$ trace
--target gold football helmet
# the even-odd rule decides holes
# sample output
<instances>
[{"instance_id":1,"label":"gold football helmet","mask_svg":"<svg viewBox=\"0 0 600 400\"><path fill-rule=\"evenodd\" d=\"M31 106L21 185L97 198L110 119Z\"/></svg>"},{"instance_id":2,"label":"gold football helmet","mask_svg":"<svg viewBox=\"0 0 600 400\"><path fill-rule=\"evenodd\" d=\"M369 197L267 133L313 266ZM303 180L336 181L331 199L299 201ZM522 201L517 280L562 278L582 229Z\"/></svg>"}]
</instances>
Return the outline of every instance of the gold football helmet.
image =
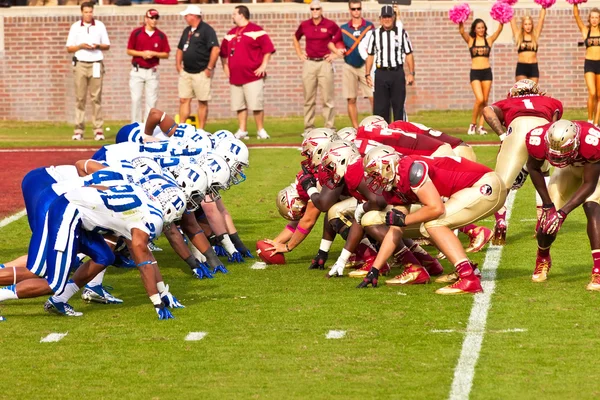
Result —
<instances>
[{"instance_id":1,"label":"gold football helmet","mask_svg":"<svg viewBox=\"0 0 600 400\"><path fill-rule=\"evenodd\" d=\"M522 96L529 95L544 94L540 90L538 85L535 81L528 79L523 79L516 82L509 91L508 96L509 98Z\"/></svg>"},{"instance_id":2,"label":"gold football helmet","mask_svg":"<svg viewBox=\"0 0 600 400\"><path fill-rule=\"evenodd\" d=\"M386 191L391 191L395 182L397 169L401 156L392 146L381 145L373 148L366 153L364 157L363 164L365 173L370 180L369 185L369 189L373 192L377 192L382 189Z\"/></svg>"},{"instance_id":3,"label":"gold football helmet","mask_svg":"<svg viewBox=\"0 0 600 400\"><path fill-rule=\"evenodd\" d=\"M383 117L375 115L371 115L373 116L368 116L363 119L358 126L363 127L373 125L382 127L383 128L387 128L388 124Z\"/></svg>"},{"instance_id":4,"label":"gold football helmet","mask_svg":"<svg viewBox=\"0 0 600 400\"><path fill-rule=\"evenodd\" d=\"M356 147L352 142L343 140L337 140L330 143L330 144L323 155L321 162L322 169L326 173L328 178L324 184L331 189L335 188L340 182L345 175L348 165L353 163L361 157Z\"/></svg>"},{"instance_id":5,"label":"gold football helmet","mask_svg":"<svg viewBox=\"0 0 600 400\"><path fill-rule=\"evenodd\" d=\"M286 219L292 221L297 221L301 219L306 209L306 204L299 196L295 184L291 184L279 192L276 199L277 208L281 216Z\"/></svg>"},{"instance_id":6,"label":"gold football helmet","mask_svg":"<svg viewBox=\"0 0 600 400\"><path fill-rule=\"evenodd\" d=\"M313 154L315 150L320 144L325 143L329 143L333 138L337 138L336 134L332 129L326 128L317 128L310 131L306 136L301 145L301 155L307 158L301 162L304 165L310 165ZM320 163L320 157L319 160Z\"/></svg>"},{"instance_id":7,"label":"gold football helmet","mask_svg":"<svg viewBox=\"0 0 600 400\"><path fill-rule=\"evenodd\" d=\"M351 127L346 127L337 131L337 136L342 140L349 141L351 142L355 140L357 135L357 131L355 128Z\"/></svg>"},{"instance_id":8,"label":"gold football helmet","mask_svg":"<svg viewBox=\"0 0 600 400\"><path fill-rule=\"evenodd\" d=\"M555 122L549 127L546 134L547 154L547 158L550 164L557 167L562 168L570 164L576 156L580 143L580 129L579 125L564 119Z\"/></svg>"}]
</instances>

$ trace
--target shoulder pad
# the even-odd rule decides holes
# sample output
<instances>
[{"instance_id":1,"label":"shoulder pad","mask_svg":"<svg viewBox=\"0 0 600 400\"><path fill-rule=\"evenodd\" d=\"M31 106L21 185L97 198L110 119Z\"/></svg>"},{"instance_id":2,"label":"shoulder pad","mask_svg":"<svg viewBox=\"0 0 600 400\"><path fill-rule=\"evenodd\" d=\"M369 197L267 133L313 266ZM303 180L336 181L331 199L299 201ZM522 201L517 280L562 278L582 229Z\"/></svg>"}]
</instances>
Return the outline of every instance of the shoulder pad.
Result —
<instances>
[{"instance_id":1,"label":"shoulder pad","mask_svg":"<svg viewBox=\"0 0 600 400\"><path fill-rule=\"evenodd\" d=\"M413 162L409 170L409 181L411 186L415 186L419 184L422 180L425 173L425 166L420 162Z\"/></svg>"}]
</instances>

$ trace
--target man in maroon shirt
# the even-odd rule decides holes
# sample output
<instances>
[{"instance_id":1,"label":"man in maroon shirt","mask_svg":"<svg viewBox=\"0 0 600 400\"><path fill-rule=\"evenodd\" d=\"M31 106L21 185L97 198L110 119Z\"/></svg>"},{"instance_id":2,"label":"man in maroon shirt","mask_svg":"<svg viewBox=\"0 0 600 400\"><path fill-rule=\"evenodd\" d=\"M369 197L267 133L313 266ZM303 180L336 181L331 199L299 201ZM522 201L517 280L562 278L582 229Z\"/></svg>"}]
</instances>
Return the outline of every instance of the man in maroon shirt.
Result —
<instances>
[{"instance_id":1,"label":"man in maroon shirt","mask_svg":"<svg viewBox=\"0 0 600 400\"><path fill-rule=\"evenodd\" d=\"M333 60L338 57L336 48L336 44L342 41L341 31L335 22L323 17L320 0L313 0L310 4L311 18L302 22L293 36L295 50L298 58L304 62L302 75L304 94L304 123L305 133L315 128L314 122L315 118L317 87L321 87L324 119L326 128L334 128L334 119L335 115L334 100ZM304 53L301 49L299 41L303 35L307 39Z\"/></svg>"},{"instance_id":2,"label":"man in maroon shirt","mask_svg":"<svg viewBox=\"0 0 600 400\"><path fill-rule=\"evenodd\" d=\"M233 21L236 26L228 32L221 44L220 55L225 73L230 82L231 104L231 110L237 112L239 128L235 135L239 139L248 139L247 125L248 109L253 111L257 127L257 139L269 139L268 135L264 128L264 84L266 76L266 68L271 55L276 50L270 38L263 28L249 21L250 15L249 9L245 5L235 7L233 14Z\"/></svg>"},{"instance_id":3,"label":"man in maroon shirt","mask_svg":"<svg viewBox=\"0 0 600 400\"><path fill-rule=\"evenodd\" d=\"M166 59L169 57L170 49L166 34L156 28L159 17L158 11L154 9L149 9L145 15L145 24L133 30L130 35L127 47L127 54L133 57L132 62L132 69L130 73L130 89L132 101L131 118L131 122L143 122L151 109L156 107L158 97L159 85L159 75L157 69L159 63L159 59ZM142 95L145 91L145 111L142 115Z\"/></svg>"}]
</instances>

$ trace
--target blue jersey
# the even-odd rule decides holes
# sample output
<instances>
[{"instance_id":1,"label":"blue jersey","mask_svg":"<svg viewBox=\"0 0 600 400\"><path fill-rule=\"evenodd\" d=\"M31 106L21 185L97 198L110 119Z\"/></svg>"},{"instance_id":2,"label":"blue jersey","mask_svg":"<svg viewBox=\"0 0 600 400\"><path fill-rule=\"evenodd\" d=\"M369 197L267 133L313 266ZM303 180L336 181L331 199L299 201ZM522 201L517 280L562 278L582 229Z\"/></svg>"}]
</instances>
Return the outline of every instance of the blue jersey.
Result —
<instances>
[{"instance_id":1,"label":"blue jersey","mask_svg":"<svg viewBox=\"0 0 600 400\"><path fill-rule=\"evenodd\" d=\"M344 58L345 62L354 67L357 68L364 66L365 62L359 53L358 44L366 35L368 31L374 29L373 24L369 21L362 19L362 24L356 29L352 26L351 21L345 24L341 25L342 36L344 45L346 50L346 54ZM353 50L348 53L351 48Z\"/></svg>"}]
</instances>

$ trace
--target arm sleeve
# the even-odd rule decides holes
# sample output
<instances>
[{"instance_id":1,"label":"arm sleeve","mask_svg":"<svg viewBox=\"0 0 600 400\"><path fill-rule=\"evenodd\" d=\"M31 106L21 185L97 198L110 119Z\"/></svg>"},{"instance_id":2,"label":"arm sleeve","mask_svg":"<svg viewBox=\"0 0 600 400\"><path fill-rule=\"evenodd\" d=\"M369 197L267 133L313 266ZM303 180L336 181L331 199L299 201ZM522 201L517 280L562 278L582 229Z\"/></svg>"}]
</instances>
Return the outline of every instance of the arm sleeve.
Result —
<instances>
[{"instance_id":1,"label":"arm sleeve","mask_svg":"<svg viewBox=\"0 0 600 400\"><path fill-rule=\"evenodd\" d=\"M178 49L183 50L184 45L185 45L187 33L188 28L185 28L180 38L180 40L177 47Z\"/></svg>"},{"instance_id":2,"label":"arm sleeve","mask_svg":"<svg viewBox=\"0 0 600 400\"><path fill-rule=\"evenodd\" d=\"M105 26L104 23L101 23L101 44L110 45L110 43L107 31Z\"/></svg>"},{"instance_id":3,"label":"arm sleeve","mask_svg":"<svg viewBox=\"0 0 600 400\"><path fill-rule=\"evenodd\" d=\"M135 50L136 40L136 36L135 34L136 30L133 30L130 35L127 46L128 51L129 50Z\"/></svg>"},{"instance_id":4,"label":"arm sleeve","mask_svg":"<svg viewBox=\"0 0 600 400\"><path fill-rule=\"evenodd\" d=\"M207 43L207 47L210 49L214 47L219 47L219 45L218 38L215 31L211 26L210 31L208 34Z\"/></svg>"},{"instance_id":5,"label":"arm sleeve","mask_svg":"<svg viewBox=\"0 0 600 400\"><path fill-rule=\"evenodd\" d=\"M297 29L295 33L295 36L297 40L300 40L304 34L302 26L302 24L300 24Z\"/></svg>"},{"instance_id":6,"label":"arm sleeve","mask_svg":"<svg viewBox=\"0 0 600 400\"><path fill-rule=\"evenodd\" d=\"M77 45L76 40L76 36L74 26L76 24L72 25L69 31L68 38L67 37L66 47L74 46Z\"/></svg>"},{"instance_id":7,"label":"arm sleeve","mask_svg":"<svg viewBox=\"0 0 600 400\"><path fill-rule=\"evenodd\" d=\"M403 50L404 54L411 54L413 51L412 45L409 38L408 33L404 30L402 31L403 39Z\"/></svg>"}]
</instances>

